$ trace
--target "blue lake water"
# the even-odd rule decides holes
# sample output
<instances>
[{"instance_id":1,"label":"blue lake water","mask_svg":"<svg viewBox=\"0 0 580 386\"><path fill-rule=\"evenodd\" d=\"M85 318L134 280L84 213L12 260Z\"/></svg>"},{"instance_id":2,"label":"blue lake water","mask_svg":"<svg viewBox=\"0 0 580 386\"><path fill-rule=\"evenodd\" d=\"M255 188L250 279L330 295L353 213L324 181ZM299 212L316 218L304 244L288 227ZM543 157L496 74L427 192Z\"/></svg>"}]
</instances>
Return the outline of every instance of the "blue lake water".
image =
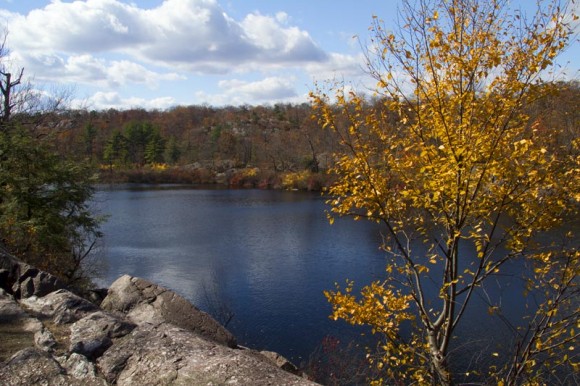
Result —
<instances>
[{"instance_id":1,"label":"blue lake water","mask_svg":"<svg viewBox=\"0 0 580 386\"><path fill-rule=\"evenodd\" d=\"M385 266L384 254L379 250L380 234L373 224L346 219L337 221L331 227L326 217L324 199L317 193L254 190L199 190L168 187L154 189L135 186L98 191L95 202L99 212L111 216L101 229L105 233L103 249L105 268L100 284L107 287L122 274L142 277L172 289L203 309L211 312L224 305L235 314L228 327L243 345L276 351L300 363L327 335L356 338L361 330L328 319L331 309L323 294L324 289L333 289L335 282L344 283L347 278L362 284L381 276Z\"/></svg>"},{"instance_id":2,"label":"blue lake water","mask_svg":"<svg viewBox=\"0 0 580 386\"><path fill-rule=\"evenodd\" d=\"M385 257L379 246L381 241L380 230L372 223L339 218L332 226L326 219L324 198L315 193L256 190L208 190L171 186L141 186L131 185L98 190L94 206L99 212L111 216L101 229L105 235L103 244L104 272L99 284L107 286L123 274L141 277L175 290L200 308L214 314L223 308L235 315L227 327L236 335L240 344L254 348L276 351L298 363L306 359L327 335L347 341L359 338L362 329L328 319L331 309L322 292L334 288L335 281L344 284L346 279L354 280L359 286L384 277ZM471 367L482 351L497 351L497 345L510 343L510 330L500 318L488 316L486 298L492 296L501 301L506 310L505 317L517 320L525 310L527 301L522 300L523 285L509 275L522 267L514 265L505 267L503 276L494 278L491 285L474 297L471 309L465 316L458 332L464 338L453 351L465 359L465 367Z\"/></svg>"}]
</instances>

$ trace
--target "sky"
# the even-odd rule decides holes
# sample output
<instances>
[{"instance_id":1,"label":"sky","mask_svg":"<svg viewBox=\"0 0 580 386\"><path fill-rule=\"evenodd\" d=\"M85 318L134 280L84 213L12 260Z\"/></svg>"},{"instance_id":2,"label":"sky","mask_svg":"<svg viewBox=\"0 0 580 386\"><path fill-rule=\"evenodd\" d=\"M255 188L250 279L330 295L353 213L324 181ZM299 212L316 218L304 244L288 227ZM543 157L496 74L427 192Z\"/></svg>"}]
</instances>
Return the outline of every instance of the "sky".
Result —
<instances>
[{"instance_id":1,"label":"sky","mask_svg":"<svg viewBox=\"0 0 580 386\"><path fill-rule=\"evenodd\" d=\"M370 38L369 29L374 14L393 26L400 0L139 0L0 0L0 23L7 33L6 46L10 52L3 62L14 68L24 68L27 75L37 84L47 89L71 89L73 94L72 106L93 109L118 109L139 108L164 110L178 105L247 105L306 102L315 83L331 79L343 80L362 87L371 84L364 70L364 58L361 47ZM567 50L561 61L572 74L578 74L580 51L576 43ZM536 2L531 0L511 0L524 8Z\"/></svg>"}]
</instances>

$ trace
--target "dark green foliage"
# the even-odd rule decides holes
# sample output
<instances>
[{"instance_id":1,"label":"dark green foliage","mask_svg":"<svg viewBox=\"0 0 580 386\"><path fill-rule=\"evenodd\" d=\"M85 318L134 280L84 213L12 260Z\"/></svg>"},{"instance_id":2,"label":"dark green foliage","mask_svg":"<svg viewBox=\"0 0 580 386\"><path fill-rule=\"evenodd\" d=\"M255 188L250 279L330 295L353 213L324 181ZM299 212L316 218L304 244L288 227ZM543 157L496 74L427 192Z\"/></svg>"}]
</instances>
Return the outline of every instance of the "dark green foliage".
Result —
<instances>
[{"instance_id":1,"label":"dark green foliage","mask_svg":"<svg viewBox=\"0 0 580 386\"><path fill-rule=\"evenodd\" d=\"M93 124L89 122L85 126L83 137L83 141L85 145L86 156L90 159L92 159L94 152L94 147L95 141L97 134L97 130Z\"/></svg>"},{"instance_id":2,"label":"dark green foliage","mask_svg":"<svg viewBox=\"0 0 580 386\"><path fill-rule=\"evenodd\" d=\"M164 161L165 145L165 140L161 135L158 128L147 122L131 122L124 126L123 131L115 130L106 144L103 153L103 160L112 167L113 165L122 166L131 165L138 166L142 166L146 164L160 163Z\"/></svg>"},{"instance_id":3,"label":"dark green foliage","mask_svg":"<svg viewBox=\"0 0 580 386\"><path fill-rule=\"evenodd\" d=\"M104 150L103 157L104 161L108 163L111 166L115 164L119 164L123 165L128 162L128 157L129 152L127 140L121 133L120 131L115 131L112 135L110 140L106 144Z\"/></svg>"},{"instance_id":4,"label":"dark green foliage","mask_svg":"<svg viewBox=\"0 0 580 386\"><path fill-rule=\"evenodd\" d=\"M99 220L93 214L88 205L93 193L91 170L81 163L68 161L53 151L47 138L38 139L23 129L13 129L0 132L0 235L2 243L16 256L69 282L83 279L82 263L90 254L97 239L102 235L99 231Z\"/></svg>"},{"instance_id":5,"label":"dark green foliage","mask_svg":"<svg viewBox=\"0 0 580 386\"><path fill-rule=\"evenodd\" d=\"M167 142L167 143L164 155L164 159L166 163L171 164L176 164L177 162L181 156L181 151L174 136L171 136Z\"/></svg>"},{"instance_id":6,"label":"dark green foliage","mask_svg":"<svg viewBox=\"0 0 580 386\"><path fill-rule=\"evenodd\" d=\"M163 162L163 157L165 150L165 140L161 136L158 131L159 130L154 130L149 136L145 147L144 158L146 163L150 164L159 163Z\"/></svg>"}]
</instances>

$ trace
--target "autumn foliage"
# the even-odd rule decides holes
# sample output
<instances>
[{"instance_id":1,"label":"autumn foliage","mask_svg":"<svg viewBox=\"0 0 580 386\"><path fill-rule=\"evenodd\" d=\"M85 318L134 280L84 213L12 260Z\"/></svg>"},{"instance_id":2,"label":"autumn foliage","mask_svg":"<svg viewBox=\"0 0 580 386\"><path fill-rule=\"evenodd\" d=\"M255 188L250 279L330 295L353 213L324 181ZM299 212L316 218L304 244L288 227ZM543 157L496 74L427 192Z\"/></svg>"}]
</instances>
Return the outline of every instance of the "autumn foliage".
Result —
<instances>
[{"instance_id":1,"label":"autumn foliage","mask_svg":"<svg viewBox=\"0 0 580 386\"><path fill-rule=\"evenodd\" d=\"M333 214L363 218L383 224L385 232L384 248L389 257L385 279L365 286L358 297L353 292L353 283L325 293L335 309L331 317L369 326L382 337L380 355L371 357L372 365L384 371L375 383L397 380L415 384L453 384L459 376L453 373L452 339L475 295L513 260L527 262L531 268L521 272L520 279L528 282L528 290L542 294L540 302L514 336L513 350L502 363L479 375L485 379L494 379L500 384L531 384L548 378L558 370L570 373L578 369L578 354L574 343L578 336L578 278L580 254L571 234L556 243L540 243L537 236L576 216L580 197L580 142L576 132L571 143L557 143L562 127L544 128L540 118L530 119L529 107L550 95L552 86L544 82L557 55L568 45L575 19L568 5L557 1L543 2L531 19L509 8L507 1L451 0L404 1L398 31L387 31L378 17L373 20L371 44L367 54L369 72L377 81L374 98L379 102L370 104L365 96L337 85L331 94L321 91L311 94L321 125L340 136L340 145L332 172L340 177L328 191ZM437 290L434 296L425 289L433 285ZM499 313L502 304L489 303ZM411 332L400 333L403 325Z\"/></svg>"}]
</instances>

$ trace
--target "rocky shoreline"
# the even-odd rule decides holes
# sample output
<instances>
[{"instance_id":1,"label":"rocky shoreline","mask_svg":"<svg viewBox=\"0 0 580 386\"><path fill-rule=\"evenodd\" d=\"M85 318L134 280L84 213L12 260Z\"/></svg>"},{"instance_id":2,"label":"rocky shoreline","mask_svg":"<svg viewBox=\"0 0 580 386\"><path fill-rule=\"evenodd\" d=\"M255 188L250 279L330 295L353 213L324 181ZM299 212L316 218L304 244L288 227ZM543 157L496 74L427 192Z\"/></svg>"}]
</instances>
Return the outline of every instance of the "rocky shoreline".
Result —
<instances>
[{"instance_id":1,"label":"rocky shoreline","mask_svg":"<svg viewBox=\"0 0 580 386\"><path fill-rule=\"evenodd\" d=\"M125 275L115 281L107 291L95 291L83 297L71 292L56 278L16 259L0 250L0 380L7 385L302 385L314 385L289 362L276 353L251 350L238 345L234 336L210 316L173 291L142 279Z\"/></svg>"}]
</instances>

